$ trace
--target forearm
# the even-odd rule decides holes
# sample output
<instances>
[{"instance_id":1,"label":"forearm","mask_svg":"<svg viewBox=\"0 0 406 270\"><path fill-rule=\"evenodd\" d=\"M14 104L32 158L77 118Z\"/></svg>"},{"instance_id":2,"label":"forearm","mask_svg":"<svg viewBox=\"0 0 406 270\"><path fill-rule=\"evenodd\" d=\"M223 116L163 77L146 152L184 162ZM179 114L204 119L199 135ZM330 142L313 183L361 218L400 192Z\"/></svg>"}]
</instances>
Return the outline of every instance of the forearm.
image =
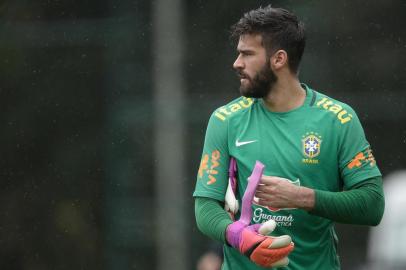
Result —
<instances>
[{"instance_id":1,"label":"forearm","mask_svg":"<svg viewBox=\"0 0 406 270\"><path fill-rule=\"evenodd\" d=\"M220 202L216 200L208 198L200 197L195 197L195 212L196 222L199 229L202 233L206 235L215 240L225 243L225 232L228 225L232 223L232 221L228 214L222 207Z\"/></svg>"},{"instance_id":2,"label":"forearm","mask_svg":"<svg viewBox=\"0 0 406 270\"><path fill-rule=\"evenodd\" d=\"M337 222L350 224L367 225L377 226L382 218L385 204L381 177L376 177L367 180L349 190L338 192L334 192L315 190L315 201L314 208L309 212L312 214L324 217Z\"/></svg>"}]
</instances>

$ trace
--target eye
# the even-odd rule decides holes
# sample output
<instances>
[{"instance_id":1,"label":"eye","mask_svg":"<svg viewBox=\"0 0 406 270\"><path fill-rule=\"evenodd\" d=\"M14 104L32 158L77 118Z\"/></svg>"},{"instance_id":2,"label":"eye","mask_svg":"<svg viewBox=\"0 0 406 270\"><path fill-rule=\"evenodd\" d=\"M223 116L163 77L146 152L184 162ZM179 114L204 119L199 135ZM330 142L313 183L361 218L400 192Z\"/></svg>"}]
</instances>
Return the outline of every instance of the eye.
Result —
<instances>
[{"instance_id":1,"label":"eye","mask_svg":"<svg viewBox=\"0 0 406 270\"><path fill-rule=\"evenodd\" d=\"M240 52L242 56L249 56L255 54L251 51L242 51Z\"/></svg>"}]
</instances>

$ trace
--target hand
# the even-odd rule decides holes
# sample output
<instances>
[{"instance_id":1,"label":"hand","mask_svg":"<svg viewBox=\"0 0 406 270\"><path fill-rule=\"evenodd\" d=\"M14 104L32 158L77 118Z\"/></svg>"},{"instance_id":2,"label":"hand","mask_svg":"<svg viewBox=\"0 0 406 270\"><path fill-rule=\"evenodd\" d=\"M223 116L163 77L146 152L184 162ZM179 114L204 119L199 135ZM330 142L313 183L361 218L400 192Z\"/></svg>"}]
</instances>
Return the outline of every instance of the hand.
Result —
<instances>
[{"instance_id":1,"label":"hand","mask_svg":"<svg viewBox=\"0 0 406 270\"><path fill-rule=\"evenodd\" d=\"M285 235L278 237L264 236L275 228L276 224L272 219L262 224L249 225L252 214L252 199L253 201L255 191L259 183L264 167L264 165L257 161L252 174L250 177L248 185L243 197L241 215L239 220L229 225L226 231L226 238L229 244L238 250L242 254L250 258L255 263L263 267L270 267L283 266L288 264L287 255L293 250L294 246L289 235Z\"/></svg>"},{"instance_id":2,"label":"hand","mask_svg":"<svg viewBox=\"0 0 406 270\"><path fill-rule=\"evenodd\" d=\"M258 203L261 205L266 206L273 208L300 208L306 210L311 210L314 206L314 192L312 189L300 186L295 185L289 179L273 176L269 176L263 175L261 178L261 183L258 187L255 196L259 199Z\"/></svg>"}]
</instances>

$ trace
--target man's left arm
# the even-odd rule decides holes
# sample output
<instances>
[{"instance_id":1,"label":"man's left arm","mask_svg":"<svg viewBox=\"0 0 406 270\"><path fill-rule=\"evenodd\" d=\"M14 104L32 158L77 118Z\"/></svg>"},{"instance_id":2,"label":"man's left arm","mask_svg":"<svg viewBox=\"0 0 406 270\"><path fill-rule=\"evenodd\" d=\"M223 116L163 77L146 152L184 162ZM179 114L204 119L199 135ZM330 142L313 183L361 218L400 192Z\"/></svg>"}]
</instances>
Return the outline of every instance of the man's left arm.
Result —
<instances>
[{"instance_id":1,"label":"man's left arm","mask_svg":"<svg viewBox=\"0 0 406 270\"><path fill-rule=\"evenodd\" d=\"M382 218L385 204L382 183L382 178L379 176L368 179L357 184L347 190L339 192L335 192L311 189L306 187L296 186L283 178L270 176L263 176L261 183L264 184L258 187L256 195L259 199L259 204L279 208L297 208L305 210L312 214L327 218L336 222L351 224L368 225L377 226Z\"/></svg>"},{"instance_id":2,"label":"man's left arm","mask_svg":"<svg viewBox=\"0 0 406 270\"><path fill-rule=\"evenodd\" d=\"M317 190L314 190L314 206L310 213L327 218L340 223L366 225L375 226L379 224L383 216L385 204L382 182L382 177L378 176L366 180L356 185L349 190L338 192L333 192Z\"/></svg>"}]
</instances>

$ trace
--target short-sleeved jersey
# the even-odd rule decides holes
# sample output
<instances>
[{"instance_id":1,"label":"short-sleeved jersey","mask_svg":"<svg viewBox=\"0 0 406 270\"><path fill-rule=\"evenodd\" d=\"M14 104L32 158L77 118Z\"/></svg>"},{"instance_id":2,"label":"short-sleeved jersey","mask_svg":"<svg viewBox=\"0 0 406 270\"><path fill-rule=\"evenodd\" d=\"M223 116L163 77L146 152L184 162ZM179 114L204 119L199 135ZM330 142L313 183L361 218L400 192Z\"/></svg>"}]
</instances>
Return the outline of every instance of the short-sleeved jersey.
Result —
<instances>
[{"instance_id":1,"label":"short-sleeved jersey","mask_svg":"<svg viewBox=\"0 0 406 270\"><path fill-rule=\"evenodd\" d=\"M289 179L295 184L315 189L335 192L347 189L367 179L381 175L357 115L350 106L317 92L302 84L307 96L303 105L291 111L281 113L269 111L261 99L254 99L241 97L215 110L211 117L207 128L202 157L198 173L194 196L212 198L224 202L228 181L228 169L230 156L237 160L238 176L238 198L240 202L247 185L247 180L257 159L266 166L264 174ZM262 223L272 218L278 225L272 235L289 234L295 244L295 249L289 256L290 263L285 269L297 270L336 269L340 268L337 252L337 238L332 221L309 213L300 209L274 209L253 204L253 214L251 223ZM230 247L225 244L223 269L262 269Z\"/></svg>"}]
</instances>

